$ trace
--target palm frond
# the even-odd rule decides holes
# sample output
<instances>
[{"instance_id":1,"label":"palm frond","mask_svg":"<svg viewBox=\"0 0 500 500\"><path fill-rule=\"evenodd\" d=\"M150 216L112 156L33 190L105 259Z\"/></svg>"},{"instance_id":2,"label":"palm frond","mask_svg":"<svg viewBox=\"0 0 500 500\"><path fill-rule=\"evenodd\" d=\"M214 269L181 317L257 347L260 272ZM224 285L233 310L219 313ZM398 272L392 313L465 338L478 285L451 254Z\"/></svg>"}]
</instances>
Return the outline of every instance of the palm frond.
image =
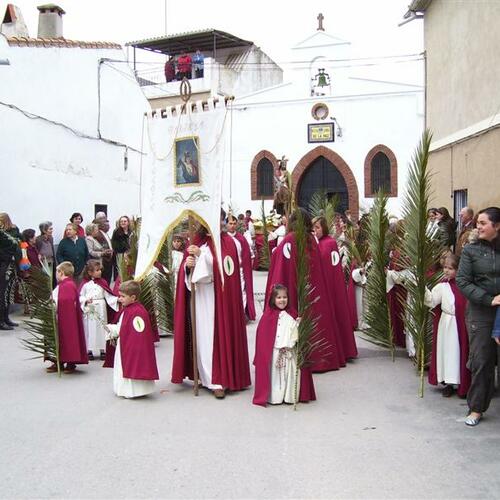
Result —
<instances>
[{"instance_id":1,"label":"palm frond","mask_svg":"<svg viewBox=\"0 0 500 500\"><path fill-rule=\"evenodd\" d=\"M296 209L295 213L297 217L294 229L297 255L296 277L298 304L298 314L301 319L298 326L298 339L296 347L297 357L296 381L294 395L294 407L295 409L299 399L298 388L299 373L301 368L307 365L311 353L316 350L327 349L326 345L320 337L320 333L317 329L318 325L318 319L313 315L312 306L315 302L310 298L313 291L310 280L308 248L310 235L307 230L304 222L303 215L300 209Z\"/></svg>"},{"instance_id":2,"label":"palm frond","mask_svg":"<svg viewBox=\"0 0 500 500\"><path fill-rule=\"evenodd\" d=\"M339 196L336 194L330 197L329 198L325 190L317 190L312 196L308 206L308 210L312 217L325 217L329 229L332 230L334 224L336 212L340 202Z\"/></svg>"},{"instance_id":3,"label":"palm frond","mask_svg":"<svg viewBox=\"0 0 500 500\"><path fill-rule=\"evenodd\" d=\"M367 310L364 318L368 326L363 332L363 337L368 341L380 347L389 349L392 358L394 361L394 345L386 288L386 275L385 270L388 264L388 251L386 243L386 237L389 225L386 208L388 197L380 190L376 196L369 218L368 244L371 257L370 275L366 287Z\"/></svg>"},{"instance_id":4,"label":"palm frond","mask_svg":"<svg viewBox=\"0 0 500 500\"><path fill-rule=\"evenodd\" d=\"M59 344L55 304L52 299L52 272L50 267L44 261L42 268L32 267L27 285L31 299L30 307L31 319L25 321L25 326L29 337L21 339L22 346L35 354L34 358L38 358L49 359L55 362L58 368L58 373L60 374Z\"/></svg>"},{"instance_id":5,"label":"palm frond","mask_svg":"<svg viewBox=\"0 0 500 500\"><path fill-rule=\"evenodd\" d=\"M169 332L173 332L173 298L171 281L170 276L162 273L154 267L141 281L141 293L139 299L149 313L152 320L159 331Z\"/></svg>"},{"instance_id":6,"label":"palm frond","mask_svg":"<svg viewBox=\"0 0 500 500\"><path fill-rule=\"evenodd\" d=\"M263 229L263 236L264 242L262 252L259 259L259 267L264 270L268 270L270 263L269 240L269 234L267 226L267 221L264 204L264 200L262 200L261 205L261 217L263 226L262 231Z\"/></svg>"},{"instance_id":7,"label":"palm frond","mask_svg":"<svg viewBox=\"0 0 500 500\"><path fill-rule=\"evenodd\" d=\"M413 155L408 175L407 188L403 205L403 213L405 234L401 250L402 259L400 263L402 267L409 268L414 278L407 281L406 286L410 298L406 307L407 313L406 327L415 345L416 353L416 362L420 377L419 395L423 398L424 384L424 370L430 356L432 332L432 323L429 309L425 304L425 288L432 288L441 277L437 274L432 275L431 271L439 260L442 247L439 241L430 237L426 230L427 226L427 212L431 195L430 176L428 165L429 149L432 135L427 129Z\"/></svg>"}]
</instances>

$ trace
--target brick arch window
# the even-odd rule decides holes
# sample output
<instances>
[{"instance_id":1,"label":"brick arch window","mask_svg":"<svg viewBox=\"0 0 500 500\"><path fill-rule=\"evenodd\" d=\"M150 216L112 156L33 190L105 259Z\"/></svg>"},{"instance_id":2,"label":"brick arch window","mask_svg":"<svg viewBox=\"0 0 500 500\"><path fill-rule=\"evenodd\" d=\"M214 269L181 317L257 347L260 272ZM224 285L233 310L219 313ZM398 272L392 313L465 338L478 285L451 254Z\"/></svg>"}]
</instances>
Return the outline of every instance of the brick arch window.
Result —
<instances>
[{"instance_id":1,"label":"brick arch window","mask_svg":"<svg viewBox=\"0 0 500 500\"><path fill-rule=\"evenodd\" d=\"M384 145L379 144L370 150L366 157L364 165L364 173L365 195L366 198L374 197L380 188L384 189L389 197L397 197L397 161L395 156L391 149Z\"/></svg>"},{"instance_id":2,"label":"brick arch window","mask_svg":"<svg viewBox=\"0 0 500 500\"><path fill-rule=\"evenodd\" d=\"M278 166L278 162L275 156L271 153L269 151L263 150L254 157L251 167L251 199L254 200L270 200L274 198L274 176Z\"/></svg>"}]
</instances>

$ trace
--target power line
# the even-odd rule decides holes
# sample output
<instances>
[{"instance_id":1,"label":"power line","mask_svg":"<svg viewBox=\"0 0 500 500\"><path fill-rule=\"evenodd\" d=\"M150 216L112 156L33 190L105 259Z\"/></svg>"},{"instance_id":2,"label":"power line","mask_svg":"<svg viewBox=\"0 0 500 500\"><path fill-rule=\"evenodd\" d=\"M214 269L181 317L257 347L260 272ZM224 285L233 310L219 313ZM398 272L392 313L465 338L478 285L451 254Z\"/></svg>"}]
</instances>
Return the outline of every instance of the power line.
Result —
<instances>
[{"instance_id":1,"label":"power line","mask_svg":"<svg viewBox=\"0 0 500 500\"><path fill-rule=\"evenodd\" d=\"M55 121L34 113L25 110L13 104L11 104L0 101L0 105L16 111L22 114L26 117L33 120L39 120L63 128L79 138L104 142L108 144L120 147L125 147L142 155L145 153L133 147L121 142L105 138L93 136L87 134L61 122Z\"/></svg>"}]
</instances>

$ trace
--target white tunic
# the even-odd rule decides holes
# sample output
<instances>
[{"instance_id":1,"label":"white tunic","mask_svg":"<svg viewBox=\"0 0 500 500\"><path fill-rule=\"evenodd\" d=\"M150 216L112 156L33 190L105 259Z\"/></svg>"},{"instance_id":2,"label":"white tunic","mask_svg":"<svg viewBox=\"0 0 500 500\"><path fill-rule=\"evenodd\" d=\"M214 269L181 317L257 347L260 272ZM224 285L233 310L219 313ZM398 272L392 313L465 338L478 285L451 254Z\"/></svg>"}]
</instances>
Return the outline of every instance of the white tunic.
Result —
<instances>
[{"instance_id":1,"label":"white tunic","mask_svg":"<svg viewBox=\"0 0 500 500\"><path fill-rule=\"evenodd\" d=\"M118 298L106 291L92 280L83 285L80 292L80 305L83 312L83 321L87 350L96 353L105 349L105 339L106 333L103 324L108 322L106 304L114 310L118 312ZM90 304L86 304L87 300L92 300Z\"/></svg>"},{"instance_id":2,"label":"white tunic","mask_svg":"<svg viewBox=\"0 0 500 500\"><path fill-rule=\"evenodd\" d=\"M203 386L213 390L222 388L223 387L212 383L212 372L213 350L215 319L215 299L213 277L213 259L210 249L206 243L200 247L201 254L196 259L196 265L189 275L186 268L185 280L185 284L190 291L192 284L195 284L196 324L197 358L199 375Z\"/></svg>"},{"instance_id":3,"label":"white tunic","mask_svg":"<svg viewBox=\"0 0 500 500\"><path fill-rule=\"evenodd\" d=\"M172 269L171 271L174 278L174 297L176 288L179 270L182 262L183 256L183 252L175 250L172 250L172 266L171 264Z\"/></svg>"},{"instance_id":4,"label":"white tunic","mask_svg":"<svg viewBox=\"0 0 500 500\"><path fill-rule=\"evenodd\" d=\"M286 227L285 225L281 225L274 231L269 233L268 238L269 242L270 241L277 239L276 247L272 249L274 250L273 251L278 247L286 235Z\"/></svg>"},{"instance_id":5,"label":"white tunic","mask_svg":"<svg viewBox=\"0 0 500 500\"><path fill-rule=\"evenodd\" d=\"M438 383L443 382L447 384L460 384L460 347L457 323L455 313L455 297L449 283L445 282L436 285L431 291L426 290L425 303L428 307L433 308L440 304L442 312L438 325L436 348L436 357L437 379Z\"/></svg>"},{"instance_id":6,"label":"white tunic","mask_svg":"<svg viewBox=\"0 0 500 500\"><path fill-rule=\"evenodd\" d=\"M125 398L134 398L144 396L153 393L155 389L155 380L142 380L126 378L123 377L123 373L121 359L120 342L119 333L121 326L123 314L117 324L108 324L107 327L110 331L107 335L107 340L118 339L117 341L114 360L113 377L113 389L116 395Z\"/></svg>"},{"instance_id":7,"label":"white tunic","mask_svg":"<svg viewBox=\"0 0 500 500\"><path fill-rule=\"evenodd\" d=\"M358 330L363 330L367 326L364 319L366 313L367 307L367 302L365 299L365 287L367 282L367 278L366 273L361 273L361 268L357 268L352 271L352 278L355 284L355 293L356 305L358 324Z\"/></svg>"},{"instance_id":8,"label":"white tunic","mask_svg":"<svg viewBox=\"0 0 500 500\"><path fill-rule=\"evenodd\" d=\"M240 241L236 237L236 233L232 233L228 232L227 234L232 237L233 241L235 244L237 251L239 264L240 276L241 293L242 293L243 308L245 311L247 304L247 300L246 287L243 270L242 251L242 246Z\"/></svg>"},{"instance_id":9,"label":"white tunic","mask_svg":"<svg viewBox=\"0 0 500 500\"><path fill-rule=\"evenodd\" d=\"M295 385L296 378L297 360L296 351L292 348L296 345L298 338L298 332L297 321L292 318L286 311L281 311L278 318L276 336L273 351L271 370L271 389L268 402L272 404L290 403L294 403ZM300 374L297 381L297 392L300 392Z\"/></svg>"}]
</instances>

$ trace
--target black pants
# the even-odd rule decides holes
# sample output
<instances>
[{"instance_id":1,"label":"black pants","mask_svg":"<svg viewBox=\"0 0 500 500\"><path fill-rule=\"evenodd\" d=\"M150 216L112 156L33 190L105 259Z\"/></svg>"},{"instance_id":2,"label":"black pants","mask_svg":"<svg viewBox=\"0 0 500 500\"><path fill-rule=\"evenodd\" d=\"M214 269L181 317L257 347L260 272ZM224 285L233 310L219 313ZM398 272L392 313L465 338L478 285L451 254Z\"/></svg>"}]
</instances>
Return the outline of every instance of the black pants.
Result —
<instances>
[{"instance_id":1,"label":"black pants","mask_svg":"<svg viewBox=\"0 0 500 500\"><path fill-rule=\"evenodd\" d=\"M497 357L497 344L491 337L496 311L496 307L481 306L470 303L467 312L467 324L469 339L469 354L468 367L472 374L471 385L467 397L468 404L471 411L482 413L488 409L494 392L495 374L495 368Z\"/></svg>"},{"instance_id":2,"label":"black pants","mask_svg":"<svg viewBox=\"0 0 500 500\"><path fill-rule=\"evenodd\" d=\"M10 295L12 287L14 283L15 272L13 266L12 262L0 262L0 323L3 323L7 318L9 314L10 302Z\"/></svg>"}]
</instances>

